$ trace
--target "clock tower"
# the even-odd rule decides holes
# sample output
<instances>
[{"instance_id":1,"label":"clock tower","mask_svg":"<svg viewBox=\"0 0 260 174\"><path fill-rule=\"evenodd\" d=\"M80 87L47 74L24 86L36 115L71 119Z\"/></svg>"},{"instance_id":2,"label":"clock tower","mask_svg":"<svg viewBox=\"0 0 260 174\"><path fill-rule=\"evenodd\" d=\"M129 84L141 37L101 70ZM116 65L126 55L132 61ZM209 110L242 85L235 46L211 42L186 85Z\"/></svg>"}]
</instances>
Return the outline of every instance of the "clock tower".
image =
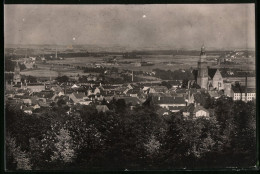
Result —
<instances>
[{"instance_id":1,"label":"clock tower","mask_svg":"<svg viewBox=\"0 0 260 174\"><path fill-rule=\"evenodd\" d=\"M198 62L198 71L197 80L197 84L200 85L201 88L207 89L208 85L208 66L206 60L206 56L204 44L201 49L200 58L200 60Z\"/></svg>"}]
</instances>

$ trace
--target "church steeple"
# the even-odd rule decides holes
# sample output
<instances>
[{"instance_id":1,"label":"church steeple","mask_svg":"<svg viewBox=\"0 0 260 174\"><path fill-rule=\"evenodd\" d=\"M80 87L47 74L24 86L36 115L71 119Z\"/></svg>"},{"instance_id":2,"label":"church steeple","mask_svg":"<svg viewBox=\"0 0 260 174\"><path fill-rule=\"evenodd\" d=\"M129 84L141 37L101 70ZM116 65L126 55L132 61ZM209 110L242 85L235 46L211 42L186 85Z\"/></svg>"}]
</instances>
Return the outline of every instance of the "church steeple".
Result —
<instances>
[{"instance_id":1,"label":"church steeple","mask_svg":"<svg viewBox=\"0 0 260 174\"><path fill-rule=\"evenodd\" d=\"M208 83L208 67L206 59L206 55L204 43L201 48L200 59L198 62L198 69L197 84L200 85L201 88L207 89Z\"/></svg>"},{"instance_id":2,"label":"church steeple","mask_svg":"<svg viewBox=\"0 0 260 174\"><path fill-rule=\"evenodd\" d=\"M201 48L200 58L200 62L205 62L206 60L206 53L204 43Z\"/></svg>"},{"instance_id":3,"label":"church steeple","mask_svg":"<svg viewBox=\"0 0 260 174\"><path fill-rule=\"evenodd\" d=\"M200 55L205 55L206 53L205 52L205 48L204 43L201 48L201 52Z\"/></svg>"}]
</instances>

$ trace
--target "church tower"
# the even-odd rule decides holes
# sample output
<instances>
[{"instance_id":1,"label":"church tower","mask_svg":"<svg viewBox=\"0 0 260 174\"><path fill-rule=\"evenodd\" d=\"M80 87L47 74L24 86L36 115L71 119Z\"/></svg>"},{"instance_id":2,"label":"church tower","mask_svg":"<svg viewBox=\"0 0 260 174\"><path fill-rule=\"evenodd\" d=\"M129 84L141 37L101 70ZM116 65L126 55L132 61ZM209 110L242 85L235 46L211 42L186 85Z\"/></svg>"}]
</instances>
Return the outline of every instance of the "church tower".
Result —
<instances>
[{"instance_id":1,"label":"church tower","mask_svg":"<svg viewBox=\"0 0 260 174\"><path fill-rule=\"evenodd\" d=\"M15 67L14 70L13 82L16 84L21 83L21 81L20 68L18 62L17 62Z\"/></svg>"},{"instance_id":2,"label":"church tower","mask_svg":"<svg viewBox=\"0 0 260 174\"><path fill-rule=\"evenodd\" d=\"M201 88L207 89L208 85L208 69L207 65L208 67L206 60L206 54L204 44L201 49L200 58L199 62L198 63L198 71L197 80L197 84L200 85Z\"/></svg>"}]
</instances>

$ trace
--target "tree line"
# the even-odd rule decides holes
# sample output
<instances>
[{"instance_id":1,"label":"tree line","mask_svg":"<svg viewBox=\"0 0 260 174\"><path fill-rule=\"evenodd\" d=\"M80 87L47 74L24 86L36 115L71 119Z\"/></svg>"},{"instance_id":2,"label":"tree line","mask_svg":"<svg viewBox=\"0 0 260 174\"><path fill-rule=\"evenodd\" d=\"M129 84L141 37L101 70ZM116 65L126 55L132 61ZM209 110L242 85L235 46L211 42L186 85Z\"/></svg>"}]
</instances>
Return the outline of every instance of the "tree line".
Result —
<instances>
[{"instance_id":1,"label":"tree line","mask_svg":"<svg viewBox=\"0 0 260 174\"><path fill-rule=\"evenodd\" d=\"M172 114L167 117L158 114L159 107L150 102L146 102L141 106L136 106L133 110L122 100L118 100L114 99L110 102L103 101L102 104L107 105L110 110L105 113L96 111L95 106L84 106L78 105L72 106L70 114L65 113L69 110L58 106L42 110L40 114L28 115L17 108L6 105L6 148L7 170L14 170L131 170L165 170L189 168L191 169L198 168L253 167L256 163L256 118L255 113L256 107L254 102L233 101L233 99L222 97L213 102L209 108L215 108L209 119L200 118L198 119L185 119L180 112Z\"/></svg>"}]
</instances>

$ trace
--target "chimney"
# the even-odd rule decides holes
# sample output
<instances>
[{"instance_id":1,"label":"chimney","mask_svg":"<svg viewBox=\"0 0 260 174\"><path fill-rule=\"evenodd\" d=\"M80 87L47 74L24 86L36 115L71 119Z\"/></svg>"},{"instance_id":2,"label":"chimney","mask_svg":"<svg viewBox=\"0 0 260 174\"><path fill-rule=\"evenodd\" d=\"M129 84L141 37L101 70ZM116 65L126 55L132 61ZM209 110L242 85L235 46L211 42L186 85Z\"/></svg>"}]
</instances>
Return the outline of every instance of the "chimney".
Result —
<instances>
[{"instance_id":1,"label":"chimney","mask_svg":"<svg viewBox=\"0 0 260 174\"><path fill-rule=\"evenodd\" d=\"M132 83L134 79L134 75L132 70Z\"/></svg>"},{"instance_id":2,"label":"chimney","mask_svg":"<svg viewBox=\"0 0 260 174\"><path fill-rule=\"evenodd\" d=\"M245 102L247 102L247 74L246 72L245 85Z\"/></svg>"}]
</instances>

